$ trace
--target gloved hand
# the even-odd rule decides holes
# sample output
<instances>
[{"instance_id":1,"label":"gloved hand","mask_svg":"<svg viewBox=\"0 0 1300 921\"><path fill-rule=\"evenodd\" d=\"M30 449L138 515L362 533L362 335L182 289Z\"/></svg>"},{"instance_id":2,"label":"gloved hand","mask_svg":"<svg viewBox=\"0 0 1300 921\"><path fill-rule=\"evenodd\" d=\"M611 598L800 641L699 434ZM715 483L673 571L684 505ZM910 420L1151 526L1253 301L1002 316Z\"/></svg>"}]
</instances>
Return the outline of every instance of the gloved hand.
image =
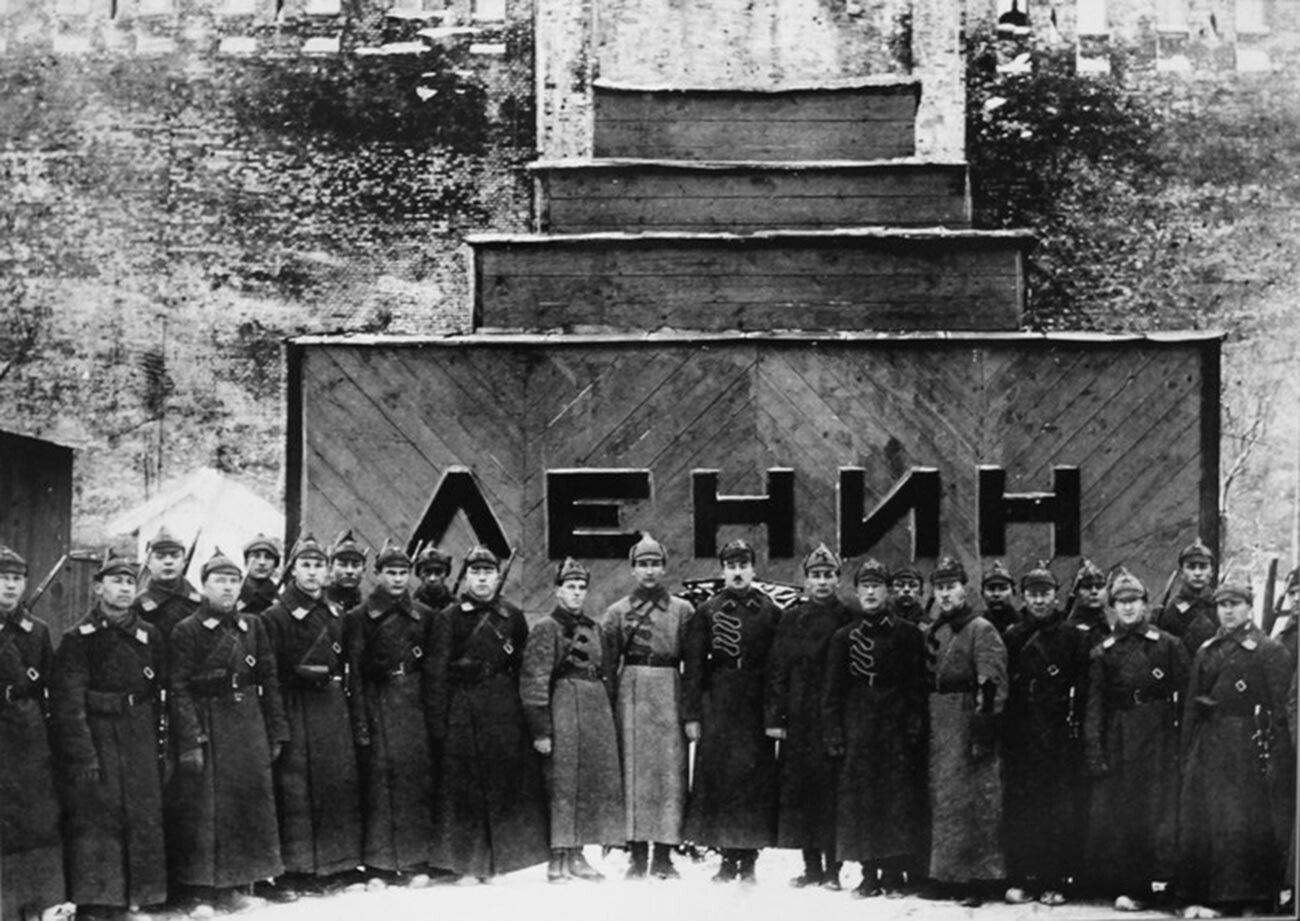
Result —
<instances>
[{"instance_id":1,"label":"gloved hand","mask_svg":"<svg viewBox=\"0 0 1300 921\"><path fill-rule=\"evenodd\" d=\"M194 748L182 753L179 757L179 769L183 772L189 774L201 774L204 768L205 760L202 748Z\"/></svg>"}]
</instances>

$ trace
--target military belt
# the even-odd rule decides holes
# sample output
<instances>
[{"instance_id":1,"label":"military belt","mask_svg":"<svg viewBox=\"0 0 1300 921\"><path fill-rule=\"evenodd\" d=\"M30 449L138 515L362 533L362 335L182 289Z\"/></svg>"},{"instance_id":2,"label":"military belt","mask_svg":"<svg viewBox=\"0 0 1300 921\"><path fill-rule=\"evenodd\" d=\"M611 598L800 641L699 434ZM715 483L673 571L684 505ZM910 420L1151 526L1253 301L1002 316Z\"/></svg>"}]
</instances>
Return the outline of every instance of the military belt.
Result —
<instances>
[{"instance_id":1,"label":"military belt","mask_svg":"<svg viewBox=\"0 0 1300 921\"><path fill-rule=\"evenodd\" d=\"M743 670L744 659L739 657L734 658L729 656L716 656L709 659L709 668L712 670Z\"/></svg>"},{"instance_id":2,"label":"military belt","mask_svg":"<svg viewBox=\"0 0 1300 921\"><path fill-rule=\"evenodd\" d=\"M86 708L88 713L104 716L113 716L122 715L137 706L154 702L156 697L151 693L116 692L92 691L88 690L86 694Z\"/></svg>"},{"instance_id":3,"label":"military belt","mask_svg":"<svg viewBox=\"0 0 1300 921\"><path fill-rule=\"evenodd\" d=\"M248 688L260 688L259 684L253 681L241 680L238 674L232 673L221 677L207 675L191 679L190 684L191 693L198 697L211 698L216 698L228 696L243 696L239 693Z\"/></svg>"},{"instance_id":4,"label":"military belt","mask_svg":"<svg viewBox=\"0 0 1300 921\"><path fill-rule=\"evenodd\" d=\"M939 682L934 689L934 693L945 694L955 694L974 693L977 689L977 685L968 681L960 682Z\"/></svg>"},{"instance_id":5,"label":"military belt","mask_svg":"<svg viewBox=\"0 0 1300 921\"><path fill-rule=\"evenodd\" d=\"M43 685L28 682L28 683L3 685L3 702L7 703L27 699L34 699L43 697L44 691Z\"/></svg>"},{"instance_id":6,"label":"military belt","mask_svg":"<svg viewBox=\"0 0 1300 921\"><path fill-rule=\"evenodd\" d=\"M587 666L564 666L557 670L556 679L561 680L571 679L575 680L596 681L603 681L603 672L598 666L589 665Z\"/></svg>"},{"instance_id":7,"label":"military belt","mask_svg":"<svg viewBox=\"0 0 1300 921\"><path fill-rule=\"evenodd\" d=\"M1172 692L1163 688L1132 688L1130 689L1107 689L1105 697L1107 706L1112 709L1125 710L1134 708L1143 704L1172 700Z\"/></svg>"},{"instance_id":8,"label":"military belt","mask_svg":"<svg viewBox=\"0 0 1300 921\"><path fill-rule=\"evenodd\" d=\"M483 662L459 662L449 664L448 676L452 683L463 685L470 685L477 684L499 675L508 675L512 673L508 670L497 668Z\"/></svg>"},{"instance_id":9,"label":"military belt","mask_svg":"<svg viewBox=\"0 0 1300 921\"><path fill-rule=\"evenodd\" d=\"M303 690L323 690L335 684L342 684L342 675L329 675L317 677L292 674L281 678L281 683L284 687Z\"/></svg>"},{"instance_id":10,"label":"military belt","mask_svg":"<svg viewBox=\"0 0 1300 921\"><path fill-rule=\"evenodd\" d=\"M624 657L624 666L637 666L659 668L677 668L679 664L679 657L659 654L630 654Z\"/></svg>"}]
</instances>

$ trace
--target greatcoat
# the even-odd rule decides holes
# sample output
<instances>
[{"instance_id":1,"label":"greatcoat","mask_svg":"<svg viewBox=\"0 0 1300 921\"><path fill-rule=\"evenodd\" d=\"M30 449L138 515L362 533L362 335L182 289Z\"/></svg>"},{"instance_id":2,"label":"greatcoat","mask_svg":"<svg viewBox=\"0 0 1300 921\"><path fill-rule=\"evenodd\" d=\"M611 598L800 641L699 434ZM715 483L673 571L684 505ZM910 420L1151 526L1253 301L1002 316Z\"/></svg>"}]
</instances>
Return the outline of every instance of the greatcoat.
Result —
<instances>
[{"instance_id":1,"label":"greatcoat","mask_svg":"<svg viewBox=\"0 0 1300 921\"><path fill-rule=\"evenodd\" d=\"M869 863L915 855L924 839L922 824L926 819L925 734L927 700L923 633L913 624L890 615L872 616L865 613L835 632L830 641L823 701L825 741L829 752L842 753L836 782L836 858Z\"/></svg>"},{"instance_id":2,"label":"greatcoat","mask_svg":"<svg viewBox=\"0 0 1300 921\"><path fill-rule=\"evenodd\" d=\"M739 594L727 587L702 604L688 623L684 653L684 712L701 720L701 735L696 747L693 782L688 802L685 838L701 846L749 850L771 846L775 840L776 804L776 767L773 741L766 736L766 669L780 614L768 595L752 587Z\"/></svg>"},{"instance_id":3,"label":"greatcoat","mask_svg":"<svg viewBox=\"0 0 1300 921\"><path fill-rule=\"evenodd\" d=\"M1115 632L1092 649L1085 724L1085 762L1094 778L1085 858L1086 878L1104 891L1119 893L1142 892L1151 880L1172 880L1175 867L1179 769L1177 720L1181 693L1188 680L1189 659L1181 640L1144 623L1132 626L1117 625Z\"/></svg>"},{"instance_id":4,"label":"greatcoat","mask_svg":"<svg viewBox=\"0 0 1300 921\"><path fill-rule=\"evenodd\" d=\"M45 696L55 657L47 624L31 616L22 605L0 620L0 849L0 887L4 918L19 918L22 908L39 911L63 901L65 885L62 847L59 824L60 814L50 742L45 715Z\"/></svg>"},{"instance_id":5,"label":"greatcoat","mask_svg":"<svg viewBox=\"0 0 1300 921\"><path fill-rule=\"evenodd\" d=\"M159 580L151 580L143 592L133 601L133 606L146 622L158 628L164 641L168 641L175 627L198 608L204 598L183 576L176 580L165 583Z\"/></svg>"},{"instance_id":6,"label":"greatcoat","mask_svg":"<svg viewBox=\"0 0 1300 921\"><path fill-rule=\"evenodd\" d=\"M1219 631L1198 650L1192 665L1182 729L1184 770L1180 801L1179 842L1180 890L1189 899L1222 902L1273 899L1281 883L1288 846L1294 789L1294 755L1286 713L1292 670L1289 656L1280 644L1264 636L1256 625L1250 622L1232 631Z\"/></svg>"},{"instance_id":7,"label":"greatcoat","mask_svg":"<svg viewBox=\"0 0 1300 921\"><path fill-rule=\"evenodd\" d=\"M161 694L166 678L166 660L160 632L131 611L117 624L92 609L62 640L56 657L51 688L52 722L63 781L65 861L69 899L79 905L113 906L150 905L163 902L167 896L166 855L164 844L162 783L159 756ZM77 780L78 773L98 771L97 780Z\"/></svg>"},{"instance_id":8,"label":"greatcoat","mask_svg":"<svg viewBox=\"0 0 1300 921\"><path fill-rule=\"evenodd\" d=\"M782 614L770 658L768 673L768 727L785 729L787 734L780 746L777 847L815 849L833 855L836 829L835 764L826 751L822 700L827 657L832 635L853 618L849 607L836 595L824 601L802 600Z\"/></svg>"},{"instance_id":9,"label":"greatcoat","mask_svg":"<svg viewBox=\"0 0 1300 921\"><path fill-rule=\"evenodd\" d=\"M342 644L347 665L348 696L353 738L360 763L363 828L363 862L368 867L395 872L419 871L427 865L433 834L434 761L430 743L425 665L429 655L429 632L433 613L404 594L395 596L376 589L366 601L343 615Z\"/></svg>"},{"instance_id":10,"label":"greatcoat","mask_svg":"<svg viewBox=\"0 0 1300 921\"><path fill-rule=\"evenodd\" d=\"M361 795L356 754L345 693L341 614L323 598L312 598L290 581L280 598L262 614L276 659L279 682L290 736L275 766L274 777L279 816L282 858L287 872L326 876L357 867L362 861Z\"/></svg>"},{"instance_id":11,"label":"greatcoat","mask_svg":"<svg viewBox=\"0 0 1300 921\"><path fill-rule=\"evenodd\" d=\"M1155 616L1154 626L1182 640L1190 656L1194 656L1204 642L1214 636L1218 625L1216 607L1213 598L1213 586L1198 591L1183 583L1177 592Z\"/></svg>"},{"instance_id":12,"label":"greatcoat","mask_svg":"<svg viewBox=\"0 0 1300 921\"><path fill-rule=\"evenodd\" d=\"M623 845L625 832L622 778L612 704L613 682L605 663L598 625L584 613L558 608L532 626L525 649L519 688L533 739L551 739L553 752L544 760L550 807L550 843L552 847L574 847L592 843Z\"/></svg>"},{"instance_id":13,"label":"greatcoat","mask_svg":"<svg viewBox=\"0 0 1300 921\"><path fill-rule=\"evenodd\" d=\"M519 686L519 672L528 635L527 622L519 609L501 599L485 602L465 597L433 615L428 673L432 730L441 755L435 799L435 834L432 852L435 865L480 878L511 872L546 860L549 854L542 772L525 720Z\"/></svg>"},{"instance_id":14,"label":"greatcoat","mask_svg":"<svg viewBox=\"0 0 1300 921\"><path fill-rule=\"evenodd\" d=\"M687 742L682 724L692 715L683 710L680 668L686 629L695 611L690 603L659 588L647 591L639 587L631 594L613 603L603 615L602 634L606 659L616 671L616 717L623 763L626 840L677 844L682 840L687 789Z\"/></svg>"},{"instance_id":15,"label":"greatcoat","mask_svg":"<svg viewBox=\"0 0 1300 921\"><path fill-rule=\"evenodd\" d=\"M929 678L929 784L931 815L930 877L942 882L1000 879L1006 875L1000 836L1003 802L1001 755L995 740L982 752L972 751L972 737L988 732L988 722L996 723L1004 707L1008 692L1006 649L994 626L964 605L939 617L927 630L927 662ZM983 712L981 685L991 686L991 712Z\"/></svg>"},{"instance_id":16,"label":"greatcoat","mask_svg":"<svg viewBox=\"0 0 1300 921\"><path fill-rule=\"evenodd\" d=\"M260 614L277 602L278 595L278 587L275 579L255 579L248 575L242 584L236 607L239 612L250 614Z\"/></svg>"},{"instance_id":17,"label":"greatcoat","mask_svg":"<svg viewBox=\"0 0 1300 921\"><path fill-rule=\"evenodd\" d=\"M176 753L202 749L205 761L199 773L178 764L167 799L174 837L168 842L175 881L184 885L221 888L242 885L283 873L272 776L272 749L289 739L273 651L260 618L235 613L221 614L205 603L174 628L169 644L169 700Z\"/></svg>"}]
</instances>

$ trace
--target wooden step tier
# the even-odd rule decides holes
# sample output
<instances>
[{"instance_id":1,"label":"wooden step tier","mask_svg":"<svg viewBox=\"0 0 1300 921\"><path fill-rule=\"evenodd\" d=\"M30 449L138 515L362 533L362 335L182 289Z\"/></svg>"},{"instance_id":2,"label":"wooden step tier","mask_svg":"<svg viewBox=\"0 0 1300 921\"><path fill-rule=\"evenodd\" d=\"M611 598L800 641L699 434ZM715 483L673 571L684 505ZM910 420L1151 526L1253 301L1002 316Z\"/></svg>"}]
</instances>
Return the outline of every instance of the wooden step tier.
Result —
<instances>
[{"instance_id":1,"label":"wooden step tier","mask_svg":"<svg viewBox=\"0 0 1300 921\"><path fill-rule=\"evenodd\" d=\"M915 122L921 84L914 78L890 78L837 86L772 90L686 89L623 86L597 82L593 94L593 155L598 158L631 158L687 160L867 160L912 156L915 152Z\"/></svg>"},{"instance_id":2,"label":"wooden step tier","mask_svg":"<svg viewBox=\"0 0 1300 921\"><path fill-rule=\"evenodd\" d=\"M662 328L709 330L1009 330L1018 328L1024 303L1023 258L1034 241L1027 232L929 229L858 228L829 231L776 231L751 234L617 233L553 236L493 234L469 237L474 250L474 299L476 328L495 330L652 330Z\"/></svg>"},{"instance_id":3,"label":"wooden step tier","mask_svg":"<svg viewBox=\"0 0 1300 921\"><path fill-rule=\"evenodd\" d=\"M873 225L964 228L971 224L966 165L902 159L865 162L702 162L639 160L569 160L537 162L531 166L537 184L539 232L580 233L615 231L713 231L746 232L781 229L824 229Z\"/></svg>"}]
</instances>

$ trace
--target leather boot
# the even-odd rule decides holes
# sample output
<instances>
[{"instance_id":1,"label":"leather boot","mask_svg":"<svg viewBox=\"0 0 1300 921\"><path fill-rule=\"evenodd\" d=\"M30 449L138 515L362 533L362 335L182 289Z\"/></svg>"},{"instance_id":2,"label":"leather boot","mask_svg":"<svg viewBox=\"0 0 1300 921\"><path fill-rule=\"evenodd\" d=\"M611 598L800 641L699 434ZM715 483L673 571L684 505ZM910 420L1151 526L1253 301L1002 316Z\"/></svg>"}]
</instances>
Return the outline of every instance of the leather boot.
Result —
<instances>
[{"instance_id":1,"label":"leather boot","mask_svg":"<svg viewBox=\"0 0 1300 921\"><path fill-rule=\"evenodd\" d=\"M711 878L714 883L726 883L736 879L738 872L738 863L734 851L730 849L723 849L721 853L721 864L718 872Z\"/></svg>"},{"instance_id":2,"label":"leather boot","mask_svg":"<svg viewBox=\"0 0 1300 921\"><path fill-rule=\"evenodd\" d=\"M834 891L840 891L842 887L839 879L842 862L829 860L829 854L825 865L826 867L822 883L823 888Z\"/></svg>"},{"instance_id":3,"label":"leather boot","mask_svg":"<svg viewBox=\"0 0 1300 921\"><path fill-rule=\"evenodd\" d=\"M822 855L818 849L803 849L802 854L804 862L804 873L790 881L790 885L796 888L802 888L810 886L820 886L823 880Z\"/></svg>"},{"instance_id":4,"label":"leather boot","mask_svg":"<svg viewBox=\"0 0 1300 921\"><path fill-rule=\"evenodd\" d=\"M552 883L566 882L570 877L568 866L568 856L566 848L552 848L547 869L547 882Z\"/></svg>"},{"instance_id":5,"label":"leather boot","mask_svg":"<svg viewBox=\"0 0 1300 921\"><path fill-rule=\"evenodd\" d=\"M755 867L758 851L754 849L738 850L738 875L741 883L752 884L756 882Z\"/></svg>"},{"instance_id":6,"label":"leather boot","mask_svg":"<svg viewBox=\"0 0 1300 921\"><path fill-rule=\"evenodd\" d=\"M649 843L642 841L630 841L628 845L630 857L630 863L625 878L629 880L644 879L647 873L647 868L649 848Z\"/></svg>"},{"instance_id":7,"label":"leather boot","mask_svg":"<svg viewBox=\"0 0 1300 921\"><path fill-rule=\"evenodd\" d=\"M605 876L589 864L585 859L582 846L568 848L568 870L571 876L578 879L596 882L605 880Z\"/></svg>"},{"instance_id":8,"label":"leather boot","mask_svg":"<svg viewBox=\"0 0 1300 921\"><path fill-rule=\"evenodd\" d=\"M679 879L680 875L673 864L671 856L672 846L667 844L655 842L650 872L659 879Z\"/></svg>"}]
</instances>

